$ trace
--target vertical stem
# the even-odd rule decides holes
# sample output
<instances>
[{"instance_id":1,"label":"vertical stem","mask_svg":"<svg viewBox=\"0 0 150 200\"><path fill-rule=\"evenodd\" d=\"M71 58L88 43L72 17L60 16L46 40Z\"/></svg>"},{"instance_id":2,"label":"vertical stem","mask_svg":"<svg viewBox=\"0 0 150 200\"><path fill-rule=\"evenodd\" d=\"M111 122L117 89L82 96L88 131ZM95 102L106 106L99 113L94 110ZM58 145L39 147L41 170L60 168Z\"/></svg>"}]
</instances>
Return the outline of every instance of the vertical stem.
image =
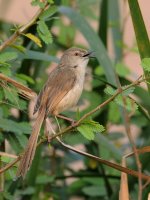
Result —
<instances>
[{"instance_id":1,"label":"vertical stem","mask_svg":"<svg viewBox=\"0 0 150 200\"><path fill-rule=\"evenodd\" d=\"M134 153L135 155L136 164L138 169L139 174L141 174L142 170L142 167L139 157L135 143L131 132L130 123L130 118L125 107L123 108L124 116L124 121L126 132L128 136L130 142ZM138 200L142 200L142 179L140 175L138 178L139 193L138 191ZM124 105L126 105L126 100L123 96Z\"/></svg>"}]
</instances>

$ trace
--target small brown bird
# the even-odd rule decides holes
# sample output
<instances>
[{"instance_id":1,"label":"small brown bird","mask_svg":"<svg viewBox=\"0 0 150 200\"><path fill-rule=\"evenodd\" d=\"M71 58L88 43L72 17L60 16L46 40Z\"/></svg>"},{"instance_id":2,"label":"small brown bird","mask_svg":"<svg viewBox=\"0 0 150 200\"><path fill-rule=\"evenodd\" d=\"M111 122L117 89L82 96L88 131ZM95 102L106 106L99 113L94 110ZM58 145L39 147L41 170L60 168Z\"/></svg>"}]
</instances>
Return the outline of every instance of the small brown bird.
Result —
<instances>
[{"instance_id":1,"label":"small brown bird","mask_svg":"<svg viewBox=\"0 0 150 200\"><path fill-rule=\"evenodd\" d=\"M90 57L93 57L91 52L78 48L70 48L65 51L62 57L61 57L59 65L49 74L49 78L41 91L38 96L36 104L34 109L34 113L38 112L37 118L33 127L32 133L29 139L27 146L23 155L21 159L19 167L17 173L17 177L21 176L24 178L32 163L35 153L38 137L41 127L43 122L46 118L48 114L56 116L59 116L59 112L60 113L76 105L81 95L83 88L84 81L86 69L88 62Z\"/></svg>"}]
</instances>

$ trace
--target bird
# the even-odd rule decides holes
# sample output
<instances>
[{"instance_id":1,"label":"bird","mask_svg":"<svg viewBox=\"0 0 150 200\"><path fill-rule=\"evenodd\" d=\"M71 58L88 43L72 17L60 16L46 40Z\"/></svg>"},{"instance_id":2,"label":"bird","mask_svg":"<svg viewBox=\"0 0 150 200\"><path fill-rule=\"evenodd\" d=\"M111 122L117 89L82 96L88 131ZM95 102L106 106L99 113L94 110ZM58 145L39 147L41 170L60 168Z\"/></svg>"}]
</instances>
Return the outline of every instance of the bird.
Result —
<instances>
[{"instance_id":1,"label":"bird","mask_svg":"<svg viewBox=\"0 0 150 200\"><path fill-rule=\"evenodd\" d=\"M52 116L61 117L67 120L67 117L63 117L60 113L71 108L76 105L82 93L87 65L90 57L93 57L93 52L83 49L75 47L71 47L65 51L60 59L60 61L56 68L49 74L48 79L39 94L35 105L33 114L38 113L37 117L33 126L31 135L30 136L26 147L20 161L16 176L19 177L25 178L26 174L30 168L35 154L38 138L40 131L42 125L44 121L48 116L48 115Z\"/></svg>"}]
</instances>

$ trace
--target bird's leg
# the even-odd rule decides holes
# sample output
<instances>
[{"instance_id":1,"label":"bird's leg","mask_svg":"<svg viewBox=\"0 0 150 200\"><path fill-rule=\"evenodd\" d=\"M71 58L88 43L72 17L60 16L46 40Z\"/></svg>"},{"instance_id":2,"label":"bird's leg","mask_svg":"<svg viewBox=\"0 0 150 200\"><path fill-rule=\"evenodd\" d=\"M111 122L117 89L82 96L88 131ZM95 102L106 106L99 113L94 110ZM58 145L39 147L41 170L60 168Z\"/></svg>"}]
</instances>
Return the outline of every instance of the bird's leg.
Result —
<instances>
[{"instance_id":1,"label":"bird's leg","mask_svg":"<svg viewBox=\"0 0 150 200\"><path fill-rule=\"evenodd\" d=\"M75 123L74 119L66 117L62 115L57 114L59 115L56 116L62 119L64 119L72 123L71 124L73 127Z\"/></svg>"},{"instance_id":2,"label":"bird's leg","mask_svg":"<svg viewBox=\"0 0 150 200\"><path fill-rule=\"evenodd\" d=\"M47 138L48 142L50 142L50 132L52 132L54 136L56 133L52 127L51 123L49 118L46 118L45 123L45 129L44 133L45 131L45 135Z\"/></svg>"}]
</instances>

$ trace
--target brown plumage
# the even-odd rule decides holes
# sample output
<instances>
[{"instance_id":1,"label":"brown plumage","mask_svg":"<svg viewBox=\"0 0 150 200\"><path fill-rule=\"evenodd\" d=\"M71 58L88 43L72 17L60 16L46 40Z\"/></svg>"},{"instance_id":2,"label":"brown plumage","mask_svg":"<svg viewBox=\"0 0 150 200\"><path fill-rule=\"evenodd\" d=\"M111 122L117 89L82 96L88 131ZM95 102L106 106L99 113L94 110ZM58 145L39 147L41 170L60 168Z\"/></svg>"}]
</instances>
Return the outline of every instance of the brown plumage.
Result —
<instances>
[{"instance_id":1,"label":"brown plumage","mask_svg":"<svg viewBox=\"0 0 150 200\"><path fill-rule=\"evenodd\" d=\"M41 106L44 105L45 105L47 114L49 113L53 114L54 110L55 111L58 104L63 98L73 87L76 81L76 77L74 71L66 66L61 66L52 71L48 78L47 82L44 87L41 91L38 97L36 105L34 109L34 114L43 107ZM57 91L57 96L56 94ZM44 94L49 94L47 95Z\"/></svg>"},{"instance_id":2,"label":"brown plumage","mask_svg":"<svg viewBox=\"0 0 150 200\"><path fill-rule=\"evenodd\" d=\"M70 108L76 104L82 92L83 88L84 79L85 73L85 69L87 65L89 58L91 54L85 50L77 48L70 48L64 53L60 61L60 64L51 72L47 81L45 85L39 94L34 110L34 113L38 112L38 116L33 127L32 133L30 137L24 153L21 159L18 169L17 173L17 177L21 176L24 178L26 174L32 163L34 157L39 134L42 124L44 120L47 116L49 114L57 116L60 113Z\"/></svg>"}]
</instances>

